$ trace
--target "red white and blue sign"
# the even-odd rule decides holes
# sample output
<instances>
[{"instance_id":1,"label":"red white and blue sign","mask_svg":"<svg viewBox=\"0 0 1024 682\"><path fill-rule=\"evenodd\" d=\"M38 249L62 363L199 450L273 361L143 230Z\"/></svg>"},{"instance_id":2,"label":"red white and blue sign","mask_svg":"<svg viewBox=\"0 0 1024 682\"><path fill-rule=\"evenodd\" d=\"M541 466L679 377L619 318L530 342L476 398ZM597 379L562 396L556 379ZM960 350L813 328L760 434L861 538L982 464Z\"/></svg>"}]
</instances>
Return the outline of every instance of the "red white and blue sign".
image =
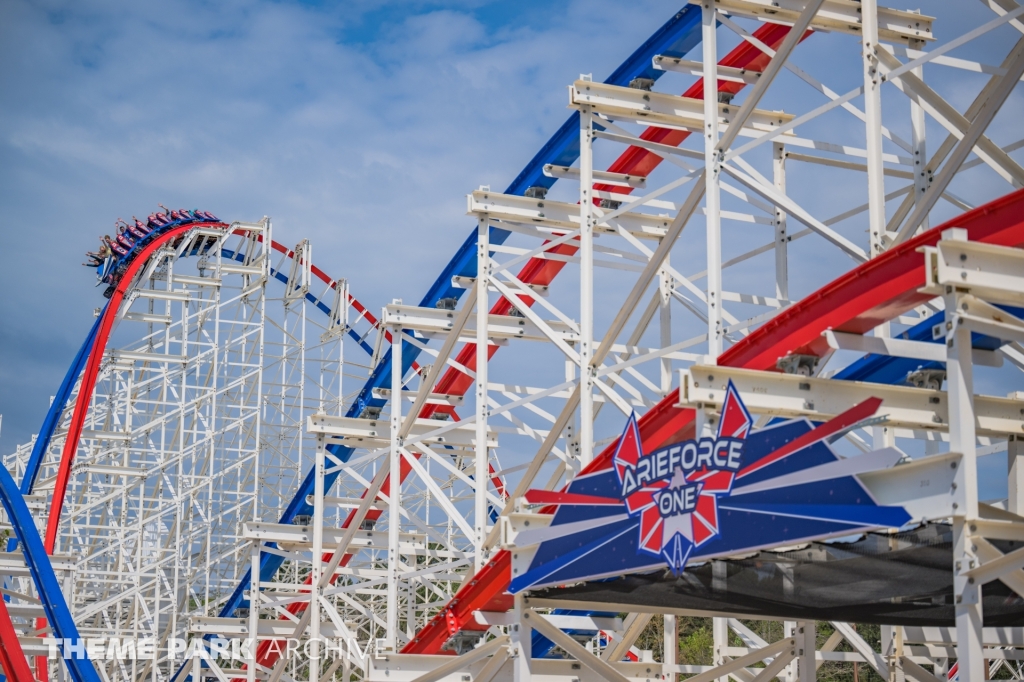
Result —
<instances>
[{"instance_id":1,"label":"red white and blue sign","mask_svg":"<svg viewBox=\"0 0 1024 682\"><path fill-rule=\"evenodd\" d=\"M676 443L644 453L635 414L630 417L612 458L603 466L579 476L562 492L529 490L526 502L555 506L555 514L549 527L518 533L516 546L537 546L528 570L511 581L510 592L667 568L678 574L691 561L902 525L912 518L903 507L879 505L854 474L864 468L837 455L829 443L875 414L882 402L871 398L821 425L802 419L785 421L757 430L733 383L728 383L716 434Z\"/></svg>"}]
</instances>

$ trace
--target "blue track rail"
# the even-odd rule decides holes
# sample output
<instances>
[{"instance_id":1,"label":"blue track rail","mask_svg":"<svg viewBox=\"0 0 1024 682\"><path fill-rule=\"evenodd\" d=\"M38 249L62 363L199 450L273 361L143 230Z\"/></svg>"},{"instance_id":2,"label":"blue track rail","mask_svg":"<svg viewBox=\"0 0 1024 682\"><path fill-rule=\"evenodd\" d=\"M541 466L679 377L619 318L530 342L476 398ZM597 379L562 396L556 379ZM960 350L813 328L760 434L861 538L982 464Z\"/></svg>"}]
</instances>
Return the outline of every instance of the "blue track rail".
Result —
<instances>
[{"instance_id":1,"label":"blue track rail","mask_svg":"<svg viewBox=\"0 0 1024 682\"><path fill-rule=\"evenodd\" d=\"M23 495L31 495L45 454L48 449L61 415L79 376L82 372L87 361L102 319L102 313L97 318L93 326L74 359L57 393L52 401L36 440L31 454L26 464L26 469L19 489ZM7 550L13 551L13 546Z\"/></svg>"},{"instance_id":2,"label":"blue track rail","mask_svg":"<svg viewBox=\"0 0 1024 682\"><path fill-rule=\"evenodd\" d=\"M23 554L41 600L45 615L52 628L55 638L80 641L79 634L31 514L17 484L5 468L0 467L0 501L5 509L21 545ZM101 682L95 669L83 653L81 658L71 657L65 660L74 682Z\"/></svg>"}]
</instances>

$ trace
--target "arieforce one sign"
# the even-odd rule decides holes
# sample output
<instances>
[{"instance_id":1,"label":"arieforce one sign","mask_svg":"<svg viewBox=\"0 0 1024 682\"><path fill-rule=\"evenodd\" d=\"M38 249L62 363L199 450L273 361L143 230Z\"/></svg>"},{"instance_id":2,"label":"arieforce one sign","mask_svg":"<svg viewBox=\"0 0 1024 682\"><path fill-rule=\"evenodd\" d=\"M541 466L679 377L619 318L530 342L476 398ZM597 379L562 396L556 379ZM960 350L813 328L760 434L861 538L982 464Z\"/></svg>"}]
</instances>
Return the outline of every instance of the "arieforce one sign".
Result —
<instances>
[{"instance_id":1,"label":"arieforce one sign","mask_svg":"<svg viewBox=\"0 0 1024 682\"><path fill-rule=\"evenodd\" d=\"M730 491L736 473L742 465L744 440L753 422L734 387L730 384L717 435L667 446L645 455L641 452L639 430L635 415L631 415L613 459L620 486L619 496L629 515L639 520L639 551L662 557L673 571L682 571L694 547L703 544L719 533L717 497Z\"/></svg>"},{"instance_id":2,"label":"arieforce one sign","mask_svg":"<svg viewBox=\"0 0 1024 682\"><path fill-rule=\"evenodd\" d=\"M729 382L714 438L703 434L644 453L637 417L631 416L612 456L597 460L560 492L531 490L525 496L526 503L555 506L550 526L518 532L515 543L520 561L530 561L511 582L510 592L664 568L680 573L690 561L823 538L847 535L869 529L900 526L911 519L904 507L880 505L830 446L830 441L874 415L882 402L874 397L819 425L802 418L777 422L758 430L735 388Z\"/></svg>"}]
</instances>

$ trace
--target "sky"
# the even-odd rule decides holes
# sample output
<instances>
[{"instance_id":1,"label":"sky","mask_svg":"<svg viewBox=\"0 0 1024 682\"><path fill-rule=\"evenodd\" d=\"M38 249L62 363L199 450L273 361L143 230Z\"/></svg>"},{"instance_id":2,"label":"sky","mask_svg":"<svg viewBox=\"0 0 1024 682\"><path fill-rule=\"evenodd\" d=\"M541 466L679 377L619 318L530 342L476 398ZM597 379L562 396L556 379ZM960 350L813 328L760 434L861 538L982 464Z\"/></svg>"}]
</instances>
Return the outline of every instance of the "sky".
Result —
<instances>
[{"instance_id":1,"label":"sky","mask_svg":"<svg viewBox=\"0 0 1024 682\"><path fill-rule=\"evenodd\" d=\"M37 431L52 396L93 320L93 310L104 302L91 270L78 265L118 217L145 216L158 205L201 207L231 221L273 217L275 239L290 245L309 237L316 263L331 275L348 277L354 294L375 310L395 297L416 302L474 225L465 215L465 194L481 184L504 188L568 115L565 86L585 72L600 81L682 5L681 0L567 0L563 2L467 0L308 2L253 0L133 2L128 0L2 0L0 14L0 252L7 255L0 270L0 453L6 454ZM803 67L841 93L860 82L856 39L807 42L798 56ZM931 0L921 8L960 28L993 18L981 3ZM807 206L821 216L833 215L826 202L859 204L863 183L836 183L828 197L805 191ZM980 45L971 44L956 54L997 64L1014 42L1009 28ZM839 253L811 257L805 292L852 265ZM785 73L779 80L800 93L795 105L768 92L765 109L820 105L820 96ZM969 75L953 72L943 94L962 111L978 89ZM964 181L963 192L979 202L1006 192L982 170ZM1014 113L1024 109L1016 93L991 131L999 143L1014 141ZM830 65L837 44L848 52L842 66ZM852 224L845 232L864 244L863 225ZM813 176L796 174L793 180L814 188Z\"/></svg>"}]
</instances>

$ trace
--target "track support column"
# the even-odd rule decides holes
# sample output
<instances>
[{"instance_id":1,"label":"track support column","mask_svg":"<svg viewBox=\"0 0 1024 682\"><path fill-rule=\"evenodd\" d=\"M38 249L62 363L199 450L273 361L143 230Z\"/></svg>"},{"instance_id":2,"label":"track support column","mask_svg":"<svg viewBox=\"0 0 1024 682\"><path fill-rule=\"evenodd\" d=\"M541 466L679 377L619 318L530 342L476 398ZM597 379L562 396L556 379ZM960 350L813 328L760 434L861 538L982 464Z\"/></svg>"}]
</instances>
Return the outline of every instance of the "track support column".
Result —
<instances>
[{"instance_id":1,"label":"track support column","mask_svg":"<svg viewBox=\"0 0 1024 682\"><path fill-rule=\"evenodd\" d=\"M713 648L713 665L717 667L723 665L727 662L725 651L726 647L728 647L729 633L728 619L723 617L713 617L712 622ZM727 675L718 679L718 682L728 682L729 679Z\"/></svg>"},{"instance_id":2,"label":"track support column","mask_svg":"<svg viewBox=\"0 0 1024 682\"><path fill-rule=\"evenodd\" d=\"M1007 449L1008 471L1009 477L1007 510L1020 516L1024 511L1024 440L1019 436L1013 436L1008 440Z\"/></svg>"},{"instance_id":3,"label":"track support column","mask_svg":"<svg viewBox=\"0 0 1024 682\"><path fill-rule=\"evenodd\" d=\"M788 246L789 236L787 230L787 214L776 205L774 218L775 222L775 260L776 282L776 297L782 300L789 300L788 283ZM782 143L774 142L773 147L773 180L776 189L784 195L786 191L786 162L787 154Z\"/></svg>"},{"instance_id":4,"label":"track support column","mask_svg":"<svg viewBox=\"0 0 1024 682\"><path fill-rule=\"evenodd\" d=\"M723 351L722 294L720 190L720 155L717 149L719 143L717 68L717 30L715 5L709 0L702 3L703 88L704 108L706 207L707 295L708 337L708 362L714 364Z\"/></svg>"},{"instance_id":5,"label":"track support column","mask_svg":"<svg viewBox=\"0 0 1024 682\"><path fill-rule=\"evenodd\" d=\"M925 111L917 99L911 98L910 103L912 134L912 142L914 157L914 201L915 205L921 201L931 182L931 174L927 169L926 142L926 122ZM919 40L909 40L909 48L924 51L926 45L925 41ZM912 73L923 81L924 79L923 65L912 70ZM922 222L921 230L927 230L929 225L928 217L926 215Z\"/></svg>"},{"instance_id":6,"label":"track support column","mask_svg":"<svg viewBox=\"0 0 1024 682\"><path fill-rule=\"evenodd\" d=\"M678 624L677 617L672 614L664 614L664 635L663 662L665 666L675 666L678 662ZM676 673L672 672L665 676L669 682L674 682L679 678Z\"/></svg>"},{"instance_id":7,"label":"track support column","mask_svg":"<svg viewBox=\"0 0 1024 682\"><path fill-rule=\"evenodd\" d=\"M246 676L247 682L256 682L256 661L258 649L258 633L260 594L260 558L261 552L259 540L253 540L251 544L250 567L250 585L248 625L248 640L249 644L246 650L246 663L247 667Z\"/></svg>"},{"instance_id":8,"label":"track support column","mask_svg":"<svg viewBox=\"0 0 1024 682\"><path fill-rule=\"evenodd\" d=\"M593 241L594 237L593 168L593 143L594 139L593 116L589 108L580 111L580 210L581 214L580 237L580 266L581 270L580 287L580 377L581 385L579 438L581 463L584 467L593 460L593 440L594 404L593 400L594 378L594 368L590 365L594 352L593 309Z\"/></svg>"},{"instance_id":9,"label":"track support column","mask_svg":"<svg viewBox=\"0 0 1024 682\"><path fill-rule=\"evenodd\" d=\"M862 20L862 44L866 134L869 234L869 252L872 258L885 250L884 232L886 227L885 214L885 199L882 154L881 76L876 50L878 46L878 31L877 0L863 0L861 4Z\"/></svg>"},{"instance_id":10,"label":"track support column","mask_svg":"<svg viewBox=\"0 0 1024 682\"><path fill-rule=\"evenodd\" d=\"M659 296L659 307L660 341L662 349L672 345L672 339L671 304L674 281L669 269L670 255L666 257L658 274ZM663 396L671 392L672 386L672 364L670 359L666 357L661 359L661 377L660 388Z\"/></svg>"},{"instance_id":11,"label":"track support column","mask_svg":"<svg viewBox=\"0 0 1024 682\"><path fill-rule=\"evenodd\" d=\"M978 488L971 335L970 329L960 324L957 313L960 301L958 292L951 291L945 295L947 330L947 389L949 409L950 451L963 454L957 478L953 506L954 548L954 595L957 637L957 654L961 680L986 680L986 669L982 647L982 617L981 588L973 579L961 575L980 564L970 532L971 524L978 516ZM942 237L946 240L967 240L966 229L952 228L943 232Z\"/></svg>"},{"instance_id":12,"label":"track support column","mask_svg":"<svg viewBox=\"0 0 1024 682\"><path fill-rule=\"evenodd\" d=\"M401 472L401 463L403 440L400 436L402 416L402 380L403 376L402 341L402 326L396 325L392 328L391 401L389 471L390 486L388 492L389 518L388 541L388 574L386 624L386 647L393 652L397 650L398 615L399 611L399 588L398 584L399 564L399 542L401 522L400 506ZM386 316L382 311L381 320Z\"/></svg>"},{"instance_id":13,"label":"track support column","mask_svg":"<svg viewBox=\"0 0 1024 682\"><path fill-rule=\"evenodd\" d=\"M488 366L488 317L489 311L488 290L491 271L489 253L489 219L486 215L479 218L478 223L476 322L476 421L474 518L475 522L475 570L479 573L485 562L483 546L487 533L487 505L486 496L488 476L488 454L487 437L489 407L487 402Z\"/></svg>"},{"instance_id":14,"label":"track support column","mask_svg":"<svg viewBox=\"0 0 1024 682\"><path fill-rule=\"evenodd\" d=\"M526 609L524 598L521 593L514 596L514 608L513 612L515 617L510 632L510 649L513 660L513 682L531 682L531 670L530 670L532 654L531 642L532 638L532 631L523 615Z\"/></svg>"},{"instance_id":15,"label":"track support column","mask_svg":"<svg viewBox=\"0 0 1024 682\"><path fill-rule=\"evenodd\" d=\"M323 434L318 434L315 457L314 482L313 536L310 594L310 623L311 657L309 677L311 682L319 682L319 667L312 661L318 661L321 654L320 639L321 608L319 603L322 590L321 584L323 571L324 479L326 455L326 446Z\"/></svg>"},{"instance_id":16,"label":"track support column","mask_svg":"<svg viewBox=\"0 0 1024 682\"><path fill-rule=\"evenodd\" d=\"M798 621L796 628L796 637L798 653L798 682L813 682L817 679L816 646L816 625L814 621Z\"/></svg>"}]
</instances>

